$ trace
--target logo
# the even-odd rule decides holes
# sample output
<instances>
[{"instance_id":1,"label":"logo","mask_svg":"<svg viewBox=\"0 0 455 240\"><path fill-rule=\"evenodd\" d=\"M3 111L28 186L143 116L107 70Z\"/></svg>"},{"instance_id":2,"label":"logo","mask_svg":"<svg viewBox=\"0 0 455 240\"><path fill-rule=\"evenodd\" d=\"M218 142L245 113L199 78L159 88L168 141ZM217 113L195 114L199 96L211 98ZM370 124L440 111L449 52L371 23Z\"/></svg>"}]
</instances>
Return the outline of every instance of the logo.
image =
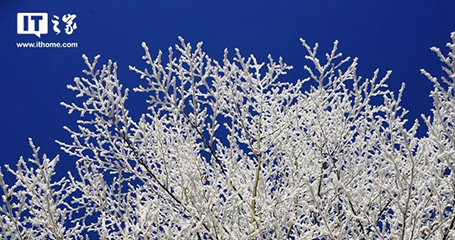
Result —
<instances>
[{"instance_id":1,"label":"logo","mask_svg":"<svg viewBox=\"0 0 455 240\"><path fill-rule=\"evenodd\" d=\"M77 25L75 21L74 23L74 19L78 16L75 14L64 14L61 19L65 23L66 23L65 29L65 33L68 35L71 35L76 28L77 30ZM60 22L59 21L59 17L55 15L54 15L52 20L51 21L53 24L53 28L54 32L58 35L61 31L58 26Z\"/></svg>"},{"instance_id":2,"label":"logo","mask_svg":"<svg viewBox=\"0 0 455 240\"><path fill-rule=\"evenodd\" d=\"M31 34L41 38L41 35L48 34L48 13L17 13L17 34ZM75 21L77 14L66 14L61 17L54 15L51 21L53 25L52 30L58 35L63 31L59 28L60 20L66 24L63 29L66 35L70 35L77 29L77 25Z\"/></svg>"},{"instance_id":3,"label":"logo","mask_svg":"<svg viewBox=\"0 0 455 240\"><path fill-rule=\"evenodd\" d=\"M48 32L48 14L46 13L18 13L17 16L17 34L31 34L35 35L40 38L42 34L47 34Z\"/></svg>"}]
</instances>

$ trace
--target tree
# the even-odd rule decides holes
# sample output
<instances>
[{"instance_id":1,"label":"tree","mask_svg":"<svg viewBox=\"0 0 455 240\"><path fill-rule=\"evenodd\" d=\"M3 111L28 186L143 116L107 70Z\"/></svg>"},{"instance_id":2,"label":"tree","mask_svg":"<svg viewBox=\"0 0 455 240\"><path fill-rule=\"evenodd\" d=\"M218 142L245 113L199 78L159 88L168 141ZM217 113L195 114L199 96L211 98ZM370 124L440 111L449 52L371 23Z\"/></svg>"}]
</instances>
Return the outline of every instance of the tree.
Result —
<instances>
[{"instance_id":1,"label":"tree","mask_svg":"<svg viewBox=\"0 0 455 240\"><path fill-rule=\"evenodd\" d=\"M405 127L407 111L400 106L404 85L397 94L389 90L386 83L391 71L382 76L377 69L371 78L364 79L356 74L357 59L343 58L336 40L333 47L322 62L317 56L318 44L312 47L302 40L310 66L305 66L309 78L289 83L278 79L293 67L269 56L267 62L259 62L254 56L244 57L237 48L232 59L227 49L221 62L211 59L202 49L202 42L194 48L180 38L181 44L169 49L168 61L163 61L161 50L154 59L144 42L146 68L129 67L148 83L133 90L150 94L148 111L137 120L132 119L125 105L129 91L123 88L117 75L117 64L110 61L99 69L97 55L92 62L84 55L86 77L74 78L74 84L67 87L85 100L75 103L62 103L70 112L80 112L77 129L65 128L74 140L70 143L58 142L64 152L76 158L76 171L57 181L52 179L58 158L40 157L38 148L30 141L34 157L28 160L20 159L15 170L5 165L6 170L16 176L16 182L10 186L0 177L2 200L0 234L8 239L84 239L92 231L101 239L448 239L455 238L454 132L455 114L455 33L452 33L452 42L447 45L451 51L446 57L438 48L432 48L444 64L445 77L438 79L421 70L435 85L431 95L434 100L433 115L423 118L428 128L427 137L417 138L418 120L409 128Z\"/></svg>"}]
</instances>

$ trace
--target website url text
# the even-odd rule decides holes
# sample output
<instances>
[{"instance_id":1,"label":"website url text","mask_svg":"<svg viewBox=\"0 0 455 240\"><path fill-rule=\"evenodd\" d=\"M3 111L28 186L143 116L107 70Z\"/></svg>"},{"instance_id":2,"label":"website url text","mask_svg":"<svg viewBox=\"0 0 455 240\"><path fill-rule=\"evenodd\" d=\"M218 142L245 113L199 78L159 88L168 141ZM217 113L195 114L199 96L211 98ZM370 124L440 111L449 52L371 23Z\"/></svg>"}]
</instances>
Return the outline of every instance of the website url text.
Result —
<instances>
[{"instance_id":1,"label":"website url text","mask_svg":"<svg viewBox=\"0 0 455 240\"><path fill-rule=\"evenodd\" d=\"M63 42L65 43L57 42L47 42L38 41L34 42L20 42L16 43L17 48L76 48L78 47L78 43L76 42Z\"/></svg>"}]
</instances>

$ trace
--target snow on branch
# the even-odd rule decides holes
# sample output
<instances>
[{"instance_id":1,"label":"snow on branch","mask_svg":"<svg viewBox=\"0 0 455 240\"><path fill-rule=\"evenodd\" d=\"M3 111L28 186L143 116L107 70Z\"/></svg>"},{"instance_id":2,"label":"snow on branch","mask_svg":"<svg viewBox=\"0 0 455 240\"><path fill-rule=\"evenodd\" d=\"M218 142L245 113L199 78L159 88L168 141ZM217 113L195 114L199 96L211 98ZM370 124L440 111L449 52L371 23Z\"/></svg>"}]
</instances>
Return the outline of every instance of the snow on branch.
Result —
<instances>
[{"instance_id":1,"label":"snow on branch","mask_svg":"<svg viewBox=\"0 0 455 240\"><path fill-rule=\"evenodd\" d=\"M144 66L129 66L143 82L133 90L138 94L148 94L148 108L139 119L132 119L126 106L129 90L123 87L117 73L117 64L109 60L106 64L99 66L100 55L93 59L83 56L86 66L83 77L76 77L68 89L74 92L79 101L60 104L70 113L77 112L80 116L76 128L64 127L73 141L59 143L63 152L75 159L75 170L60 180L55 179L55 166L58 160L39 155L39 149L30 141L34 157L28 160L20 159L15 170L5 165L6 173L15 176L15 183L8 185L0 171L0 184L2 196L0 212L0 234L6 238L19 239L80 239L92 234L102 239L451 239L455 237L454 193L455 105L455 32L447 55L437 48L432 48L442 63L444 75L438 78L423 70L421 71L435 85L431 95L434 101L433 114L423 118L429 130L426 137L417 137L418 120L410 128L405 127L407 110L400 106L405 85L397 92L390 90L386 84L392 73L375 70L368 79L357 75L358 58L343 57L336 40L331 51L319 57L318 44L311 46L304 40L300 39L309 64L304 66L306 78L289 83L281 80L293 68L281 59L275 60L269 55L264 62L252 55L245 56L236 48L232 53L225 49L222 61L215 60L203 51L202 42L193 46L179 37L180 43L168 49L166 57L161 50L153 56L147 44L142 43Z\"/></svg>"}]
</instances>

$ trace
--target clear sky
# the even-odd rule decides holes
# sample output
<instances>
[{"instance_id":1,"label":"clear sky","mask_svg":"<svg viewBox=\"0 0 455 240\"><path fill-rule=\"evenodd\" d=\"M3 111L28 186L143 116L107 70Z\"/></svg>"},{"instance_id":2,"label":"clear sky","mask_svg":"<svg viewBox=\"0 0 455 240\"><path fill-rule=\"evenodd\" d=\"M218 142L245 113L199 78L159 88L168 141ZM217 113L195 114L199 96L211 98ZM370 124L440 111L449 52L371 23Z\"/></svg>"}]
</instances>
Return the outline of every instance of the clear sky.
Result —
<instances>
[{"instance_id":1,"label":"clear sky","mask_svg":"<svg viewBox=\"0 0 455 240\"><path fill-rule=\"evenodd\" d=\"M373 1L357 0L353 1L327 0L263 1L237 0L224 1L202 0L122 1L118 0L104 1L83 0L75 1L38 1L2 0L0 4L0 71L0 165L16 162L19 156L31 156L27 138L31 136L42 151L50 155L61 154L61 173L74 166L70 157L60 151L54 140L70 140L62 125L73 126L77 115L67 115L67 111L58 104L62 101L71 102L74 98L73 93L65 88L67 84L71 84L75 76L80 76L84 65L81 56L84 52L90 57L101 53L101 62L111 59L118 62L120 78L124 85L131 88L142 83L136 74L128 71L128 65L143 66L141 41L147 42L153 54L177 43L177 35L194 44L204 40L204 50L214 58L220 60L224 49L238 48L245 54L251 53L264 61L269 53L275 57L282 56L285 62L294 66L294 70L285 77L287 81L309 76L303 70L305 52L299 41L300 36L312 44L318 41L321 45L321 53L331 48L334 39L340 40L339 49L347 56L359 57L359 74L369 78L377 67L384 73L387 69L394 71L388 85L396 91L404 81L406 88L402 105L410 111L408 116L412 121L422 114L429 114L432 102L428 96L432 86L420 72L421 67L435 74L440 73L440 64L429 48L434 45L443 48L455 26L455 0L423 0L405 1L389 0ZM32 35L18 35L16 21L18 12L38 12L49 13L49 33L40 37ZM76 14L77 29L70 35L53 33L50 21L54 15L61 17L66 14ZM38 40L45 42L77 42L79 46L73 49L17 48L16 42L34 42ZM144 100L146 96L132 94L128 103L135 116L145 110ZM423 127L420 135L426 134Z\"/></svg>"}]
</instances>

